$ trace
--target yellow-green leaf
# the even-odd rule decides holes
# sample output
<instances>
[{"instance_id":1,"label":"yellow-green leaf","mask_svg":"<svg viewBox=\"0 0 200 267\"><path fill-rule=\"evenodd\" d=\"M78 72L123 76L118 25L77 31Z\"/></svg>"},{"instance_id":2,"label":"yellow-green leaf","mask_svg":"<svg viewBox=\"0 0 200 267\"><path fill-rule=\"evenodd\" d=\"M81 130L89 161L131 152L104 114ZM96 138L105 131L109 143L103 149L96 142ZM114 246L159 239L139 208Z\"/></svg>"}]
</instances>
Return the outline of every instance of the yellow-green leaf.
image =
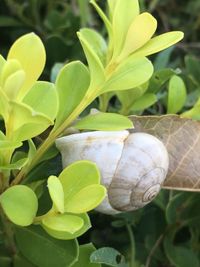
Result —
<instances>
[{"instance_id":1,"label":"yellow-green leaf","mask_svg":"<svg viewBox=\"0 0 200 267\"><path fill-rule=\"evenodd\" d=\"M65 231L60 231L51 229L46 225L42 224L42 226L47 233L51 236L52 236L57 239L66 240L70 240L80 236L88 230L91 226L90 220L88 215L86 214L88 213L85 213L81 214L77 214L76 217L79 217L83 222L83 226L77 231L72 234L72 233Z\"/></svg>"},{"instance_id":2,"label":"yellow-green leaf","mask_svg":"<svg viewBox=\"0 0 200 267\"><path fill-rule=\"evenodd\" d=\"M84 223L83 219L79 217L74 215L64 214L57 214L53 216L48 216L42 220L42 224L49 229L61 232L67 232L73 234L82 228Z\"/></svg>"},{"instance_id":3,"label":"yellow-green leaf","mask_svg":"<svg viewBox=\"0 0 200 267\"><path fill-rule=\"evenodd\" d=\"M95 163L89 161L83 160L85 161L77 161L73 163L63 170L59 176L59 178L62 184L64 192L65 199L65 203L70 201L71 198L78 192L82 189L90 185L97 184L101 183L100 182L100 174L98 169Z\"/></svg>"},{"instance_id":4,"label":"yellow-green leaf","mask_svg":"<svg viewBox=\"0 0 200 267\"><path fill-rule=\"evenodd\" d=\"M7 60L4 65L1 72L0 81L1 86L3 87L6 80L9 76L16 72L23 69L22 68L22 67L19 61L15 59L9 59L11 60Z\"/></svg>"},{"instance_id":5,"label":"yellow-green leaf","mask_svg":"<svg viewBox=\"0 0 200 267\"><path fill-rule=\"evenodd\" d=\"M74 126L75 128L80 129L94 130L105 131L118 131L126 129L133 128L133 125L131 121L126 117L119 114L111 113L106 113L100 112L98 113L89 115L82 119L77 122Z\"/></svg>"},{"instance_id":6,"label":"yellow-green leaf","mask_svg":"<svg viewBox=\"0 0 200 267\"><path fill-rule=\"evenodd\" d=\"M23 102L29 106L35 111L39 113L43 114L47 117L53 122L57 114L59 105L58 100L58 94L56 88L53 83L42 81L37 81L24 97Z\"/></svg>"},{"instance_id":7,"label":"yellow-green leaf","mask_svg":"<svg viewBox=\"0 0 200 267\"><path fill-rule=\"evenodd\" d=\"M185 103L187 95L186 87L185 86L184 82L179 76L175 75L170 79L169 83L168 100L167 113L175 114L180 111L183 107Z\"/></svg>"},{"instance_id":8,"label":"yellow-green leaf","mask_svg":"<svg viewBox=\"0 0 200 267\"><path fill-rule=\"evenodd\" d=\"M89 44L87 40L85 37L85 33L84 31L81 31L78 33L78 37L80 41L84 51L89 66L91 77L90 83L90 87L92 90L96 89L102 85L105 80L104 68L102 63L100 59L98 57L95 50L94 49L90 43Z\"/></svg>"},{"instance_id":9,"label":"yellow-green leaf","mask_svg":"<svg viewBox=\"0 0 200 267\"><path fill-rule=\"evenodd\" d=\"M86 187L81 190L67 201L65 203L65 212L67 212L78 213L76 214L87 212L97 207L102 201L105 198L106 194L106 190L104 186L100 185L91 185Z\"/></svg>"},{"instance_id":10,"label":"yellow-green leaf","mask_svg":"<svg viewBox=\"0 0 200 267\"><path fill-rule=\"evenodd\" d=\"M157 22L155 18L150 14L146 12L137 16L131 24L127 34L123 49L119 57L120 59L121 60L127 57L127 56L135 51L141 47L150 40L154 33L155 33L157 26Z\"/></svg>"},{"instance_id":11,"label":"yellow-green leaf","mask_svg":"<svg viewBox=\"0 0 200 267\"><path fill-rule=\"evenodd\" d=\"M165 33L153 38L149 41L142 47L139 49L134 53L135 57L141 57L150 55L156 53L169 47L175 44L181 40L184 36L183 32L177 31L173 31L171 32Z\"/></svg>"},{"instance_id":12,"label":"yellow-green leaf","mask_svg":"<svg viewBox=\"0 0 200 267\"><path fill-rule=\"evenodd\" d=\"M15 42L10 49L10 50L8 54L8 59L15 59L17 60L21 63L22 67L26 74L26 77L24 85L20 92L20 96L23 97L28 89L30 89L39 77L43 71L46 59L46 54L44 46L41 40L37 35L33 33L29 33L29 34L24 35L15 41Z\"/></svg>"},{"instance_id":13,"label":"yellow-green leaf","mask_svg":"<svg viewBox=\"0 0 200 267\"><path fill-rule=\"evenodd\" d=\"M48 179L48 187L49 193L57 211L61 213L64 213L64 193L62 185L59 179L55 176L50 176Z\"/></svg>"},{"instance_id":14,"label":"yellow-green leaf","mask_svg":"<svg viewBox=\"0 0 200 267\"><path fill-rule=\"evenodd\" d=\"M112 74L111 76L106 82L102 91L105 92L129 89L140 86L149 80L153 73L153 66L151 62L146 58L135 58L134 56L130 56L120 64Z\"/></svg>"},{"instance_id":15,"label":"yellow-green leaf","mask_svg":"<svg viewBox=\"0 0 200 267\"><path fill-rule=\"evenodd\" d=\"M131 1L129 0L118 0L115 6L113 14L112 26L113 30L113 36L114 52L113 56L114 58L119 55L122 49L128 30L132 22L139 14L139 5L138 0Z\"/></svg>"},{"instance_id":16,"label":"yellow-green leaf","mask_svg":"<svg viewBox=\"0 0 200 267\"><path fill-rule=\"evenodd\" d=\"M25 72L22 70L18 70L9 76L6 80L4 84L3 89L7 96L10 100L14 100L17 99L18 94L25 80Z\"/></svg>"},{"instance_id":17,"label":"yellow-green leaf","mask_svg":"<svg viewBox=\"0 0 200 267\"><path fill-rule=\"evenodd\" d=\"M22 226L26 226L30 225L33 221L33 220L36 215L38 204L37 198L34 192L28 187L24 185L17 185L9 188L0 196L0 202L3 209L9 220L18 225Z\"/></svg>"}]
</instances>

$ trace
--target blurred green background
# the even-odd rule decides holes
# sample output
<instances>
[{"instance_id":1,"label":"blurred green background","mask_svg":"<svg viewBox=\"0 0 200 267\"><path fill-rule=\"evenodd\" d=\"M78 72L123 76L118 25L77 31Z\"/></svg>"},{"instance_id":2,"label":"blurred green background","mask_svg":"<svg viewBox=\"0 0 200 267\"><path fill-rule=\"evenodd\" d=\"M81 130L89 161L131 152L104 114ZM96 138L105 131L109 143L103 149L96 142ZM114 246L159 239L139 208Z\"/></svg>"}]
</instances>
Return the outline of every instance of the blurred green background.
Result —
<instances>
[{"instance_id":1,"label":"blurred green background","mask_svg":"<svg viewBox=\"0 0 200 267\"><path fill-rule=\"evenodd\" d=\"M168 191L163 190L153 203L138 211L117 216L108 216L94 212L91 215L93 228L80 239L80 243L92 242L98 247L111 246L120 251L129 260L131 256L130 250L134 251L134 267L168 267L172 266L181 267L200 267L200 194ZM89 4L89 0L0 0L0 44L1 54L6 55L11 44L22 34L33 31L42 38L47 52L47 64L42 78L54 80L60 65L69 61L78 59L85 62L85 58L75 33L82 27L91 27L99 31L106 37L106 32L101 21ZM184 80L187 90L187 98L180 112L191 109L195 106L195 119L200 119L200 106L198 102L200 94L200 0L140 0L141 9L151 12L158 20L158 33L174 30L182 30L186 35L182 42L158 55L152 57L156 71L172 69ZM157 99L148 107L142 108L134 114L165 114L167 110L168 80L160 83L157 93ZM107 97L107 103L102 109L118 112L122 109L120 101L120 97L113 94ZM102 105L101 99L94 102L92 106L98 108ZM105 11L106 7L104 0L98 2ZM135 113L131 111L126 113Z\"/></svg>"}]
</instances>

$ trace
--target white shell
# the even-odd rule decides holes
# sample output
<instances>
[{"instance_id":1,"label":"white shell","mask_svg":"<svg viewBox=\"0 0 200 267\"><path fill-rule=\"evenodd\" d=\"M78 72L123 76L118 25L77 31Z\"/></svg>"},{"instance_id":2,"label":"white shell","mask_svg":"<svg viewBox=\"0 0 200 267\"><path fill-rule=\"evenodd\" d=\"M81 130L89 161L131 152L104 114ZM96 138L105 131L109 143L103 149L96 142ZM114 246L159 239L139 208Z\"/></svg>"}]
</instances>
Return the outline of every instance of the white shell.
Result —
<instances>
[{"instance_id":1,"label":"white shell","mask_svg":"<svg viewBox=\"0 0 200 267\"><path fill-rule=\"evenodd\" d=\"M159 192L168 170L169 160L167 151L163 143L154 136L144 133L130 133L125 130L124 131L112 132L106 132L98 131L75 134L57 139L56 144L62 155L63 167L67 166L73 162L79 160L90 160L96 163L100 170L102 178L102 183L107 189L108 194L106 199L97 208L98 211L108 214L115 214L124 211L131 211L142 207L151 201Z\"/></svg>"}]
</instances>

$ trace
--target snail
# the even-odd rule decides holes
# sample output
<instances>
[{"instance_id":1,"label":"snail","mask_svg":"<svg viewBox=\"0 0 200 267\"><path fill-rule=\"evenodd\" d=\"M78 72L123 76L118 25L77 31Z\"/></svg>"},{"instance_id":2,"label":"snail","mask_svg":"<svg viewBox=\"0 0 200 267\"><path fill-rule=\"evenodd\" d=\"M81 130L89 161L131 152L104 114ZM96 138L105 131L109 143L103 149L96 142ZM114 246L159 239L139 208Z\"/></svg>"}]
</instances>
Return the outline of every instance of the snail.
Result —
<instances>
[{"instance_id":1,"label":"snail","mask_svg":"<svg viewBox=\"0 0 200 267\"><path fill-rule=\"evenodd\" d=\"M102 178L102 184L106 186L107 190L107 197L96 210L106 214L116 214L120 212L135 210L141 208L153 200L158 194L161 188L174 189L190 191L200 191L200 170L199 157L192 149L193 142L200 152L200 139L199 135L200 131L200 123L187 119L183 119L177 116L168 116L150 117L143 117L131 116L135 127L132 131L105 132L97 131L74 134L57 139L56 144L61 153L64 167L77 160L87 159L95 162L100 170ZM186 133L188 133L187 144L185 141ZM193 163L189 164L191 158Z\"/></svg>"},{"instance_id":2,"label":"snail","mask_svg":"<svg viewBox=\"0 0 200 267\"><path fill-rule=\"evenodd\" d=\"M67 166L71 163L77 160L81 160L85 159L95 161L100 170L102 178L102 183L107 189L107 197L100 205L97 209L98 211L109 214L115 214L122 211L131 211L142 207L153 199L159 192L167 173L169 162L167 150L163 144L154 136L144 133L134 133L130 134L127 130L116 132L106 132L98 131L75 134L58 139L56 142L58 148L62 153L63 166Z\"/></svg>"}]
</instances>

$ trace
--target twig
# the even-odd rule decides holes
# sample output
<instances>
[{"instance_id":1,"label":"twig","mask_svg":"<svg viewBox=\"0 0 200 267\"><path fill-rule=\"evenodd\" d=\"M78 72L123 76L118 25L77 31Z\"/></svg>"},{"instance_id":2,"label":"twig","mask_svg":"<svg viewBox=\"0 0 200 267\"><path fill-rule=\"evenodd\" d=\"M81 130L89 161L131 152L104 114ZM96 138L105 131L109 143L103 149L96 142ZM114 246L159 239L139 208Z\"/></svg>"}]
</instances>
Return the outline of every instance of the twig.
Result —
<instances>
[{"instance_id":1,"label":"twig","mask_svg":"<svg viewBox=\"0 0 200 267\"><path fill-rule=\"evenodd\" d=\"M155 252L162 241L165 235L163 234L165 233L161 234L152 248L147 258L146 262L145 267L149 267L151 262L151 260Z\"/></svg>"}]
</instances>

